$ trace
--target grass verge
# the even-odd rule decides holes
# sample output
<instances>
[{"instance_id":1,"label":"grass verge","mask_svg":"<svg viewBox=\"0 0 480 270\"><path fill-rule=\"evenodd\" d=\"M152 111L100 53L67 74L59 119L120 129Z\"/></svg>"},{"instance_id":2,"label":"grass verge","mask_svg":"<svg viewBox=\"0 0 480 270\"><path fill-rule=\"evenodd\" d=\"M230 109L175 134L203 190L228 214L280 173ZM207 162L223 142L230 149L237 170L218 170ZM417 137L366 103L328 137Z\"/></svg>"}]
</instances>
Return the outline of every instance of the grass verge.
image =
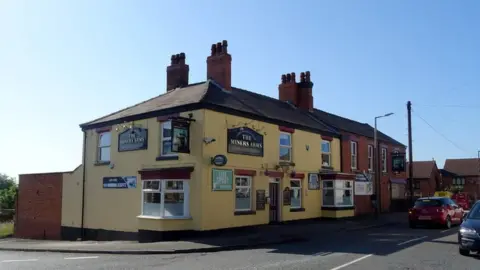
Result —
<instances>
[{"instance_id":1,"label":"grass verge","mask_svg":"<svg viewBox=\"0 0 480 270\"><path fill-rule=\"evenodd\" d=\"M4 224L0 224L0 238L8 236L13 234L14 226L14 224L12 223L2 223Z\"/></svg>"}]
</instances>

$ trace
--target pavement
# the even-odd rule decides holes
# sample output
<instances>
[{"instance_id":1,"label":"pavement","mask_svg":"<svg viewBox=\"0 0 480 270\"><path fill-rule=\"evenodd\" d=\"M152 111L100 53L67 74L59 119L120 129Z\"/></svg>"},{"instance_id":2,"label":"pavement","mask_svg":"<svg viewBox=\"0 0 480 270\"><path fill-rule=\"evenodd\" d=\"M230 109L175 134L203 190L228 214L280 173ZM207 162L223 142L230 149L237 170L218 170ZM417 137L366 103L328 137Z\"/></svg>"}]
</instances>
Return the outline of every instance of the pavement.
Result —
<instances>
[{"instance_id":1,"label":"pavement","mask_svg":"<svg viewBox=\"0 0 480 270\"><path fill-rule=\"evenodd\" d=\"M175 254L159 255L71 254L35 252L16 252L0 251L0 270L17 269L159 269L169 270L188 269L203 269L214 270L227 269L244 270L255 269L270 270L274 269L297 270L317 269L322 270L369 270L373 269L384 270L396 269L409 270L431 269L454 270L479 270L480 256L476 255L467 257L459 255L456 236L458 226L449 230L420 228L411 230L406 224L397 224L388 226L368 228L360 230L331 232L324 234L311 235L308 241L275 245L267 247L233 251L225 251L209 253Z\"/></svg>"},{"instance_id":2,"label":"pavement","mask_svg":"<svg viewBox=\"0 0 480 270\"><path fill-rule=\"evenodd\" d=\"M132 255L163 254L174 254L208 252L249 249L271 245L308 241L313 235L317 236L340 232L350 232L397 224L407 221L406 213L383 214L378 220L372 217L347 221L343 220L315 221L300 224L274 225L233 233L226 233L207 238L196 238L183 241L171 241L165 242L143 243L124 241L53 241L18 239L12 238L0 240L0 251L20 251L74 253L91 254L128 254Z\"/></svg>"}]
</instances>

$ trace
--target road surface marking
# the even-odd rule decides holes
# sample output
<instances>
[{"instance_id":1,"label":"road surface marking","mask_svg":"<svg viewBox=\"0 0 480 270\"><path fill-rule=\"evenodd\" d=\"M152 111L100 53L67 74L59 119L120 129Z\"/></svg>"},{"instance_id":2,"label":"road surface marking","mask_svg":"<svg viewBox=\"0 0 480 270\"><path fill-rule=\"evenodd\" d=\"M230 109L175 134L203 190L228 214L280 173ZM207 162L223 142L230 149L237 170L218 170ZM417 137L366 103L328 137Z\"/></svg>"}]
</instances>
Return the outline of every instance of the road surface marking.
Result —
<instances>
[{"instance_id":1,"label":"road surface marking","mask_svg":"<svg viewBox=\"0 0 480 270\"><path fill-rule=\"evenodd\" d=\"M1 263L5 263L18 262L29 262L38 261L38 259L24 259L22 260L5 260L1 261Z\"/></svg>"},{"instance_id":2,"label":"road surface marking","mask_svg":"<svg viewBox=\"0 0 480 270\"><path fill-rule=\"evenodd\" d=\"M441 233L444 233L450 231L452 229L449 229L441 231Z\"/></svg>"},{"instance_id":3,"label":"road surface marking","mask_svg":"<svg viewBox=\"0 0 480 270\"><path fill-rule=\"evenodd\" d=\"M96 256L87 256L85 257L67 257L63 259L67 260L71 260L86 259L95 259L100 257Z\"/></svg>"},{"instance_id":4,"label":"road surface marking","mask_svg":"<svg viewBox=\"0 0 480 270\"><path fill-rule=\"evenodd\" d=\"M338 270L346 267L360 261L365 259L373 255L374 254L368 254L370 255L366 255L349 262L344 264L331 269L329 270Z\"/></svg>"},{"instance_id":5,"label":"road surface marking","mask_svg":"<svg viewBox=\"0 0 480 270\"><path fill-rule=\"evenodd\" d=\"M416 238L405 241L398 244L397 244L398 246L406 244L412 242L417 241L422 239L427 238L427 236L423 236L423 237Z\"/></svg>"}]
</instances>

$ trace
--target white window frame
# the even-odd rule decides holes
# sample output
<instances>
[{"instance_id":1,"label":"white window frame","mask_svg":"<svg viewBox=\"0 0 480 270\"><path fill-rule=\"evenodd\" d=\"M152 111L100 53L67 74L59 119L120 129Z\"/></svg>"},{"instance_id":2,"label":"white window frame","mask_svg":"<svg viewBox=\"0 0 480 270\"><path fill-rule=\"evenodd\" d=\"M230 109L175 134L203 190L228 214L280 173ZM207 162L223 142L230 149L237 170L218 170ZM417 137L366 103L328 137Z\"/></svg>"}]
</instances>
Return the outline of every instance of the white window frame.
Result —
<instances>
[{"instance_id":1,"label":"white window frame","mask_svg":"<svg viewBox=\"0 0 480 270\"><path fill-rule=\"evenodd\" d=\"M353 207L355 203L354 200L354 181L352 180L322 180L322 189L325 190L333 190L333 193L334 205L331 205L325 204L325 194L322 190L322 202L323 206L332 207ZM337 192L342 192L343 194L345 190L350 190L351 204L349 205L341 204L337 204L335 201L336 196ZM330 182L332 183L332 187L326 187L325 182ZM339 183L337 182L341 182L343 183L342 188L338 187L337 187L336 183ZM350 187L344 187L346 186L345 182L350 182Z\"/></svg>"},{"instance_id":2,"label":"white window frame","mask_svg":"<svg viewBox=\"0 0 480 270\"><path fill-rule=\"evenodd\" d=\"M387 148L383 148L381 149L382 157L382 172L385 173L387 172Z\"/></svg>"},{"instance_id":3,"label":"white window frame","mask_svg":"<svg viewBox=\"0 0 480 270\"><path fill-rule=\"evenodd\" d=\"M293 143L292 138L292 134L290 133L284 132L280 132L280 136L283 135L285 135L289 136L290 140L290 145L282 145L280 142L280 137L279 138L279 150L282 148L288 148L290 149L289 154L290 152L290 156L289 160L282 160L280 159L280 155L281 151L279 151L279 160L281 162L292 162L293 158L293 146L292 148Z\"/></svg>"},{"instance_id":4,"label":"white window frame","mask_svg":"<svg viewBox=\"0 0 480 270\"><path fill-rule=\"evenodd\" d=\"M176 156L179 154L175 153L164 153L163 150L163 142L166 141L170 141L172 144L172 137L165 137L163 136L165 127L169 127L170 131L172 129L171 120L166 120L168 121L161 122L160 129L160 156Z\"/></svg>"},{"instance_id":5,"label":"white window frame","mask_svg":"<svg viewBox=\"0 0 480 270\"><path fill-rule=\"evenodd\" d=\"M142 180L141 210L141 217L144 217L156 219L186 219L190 218L189 199L189 195L190 191L189 182L192 180L184 179L150 179L146 180ZM165 204L165 193L184 193L184 216L165 216L164 210ZM144 214L144 193L160 193L160 216L156 216L148 215ZM166 189L166 185L167 181L183 181L183 190L174 190ZM159 189L145 189L145 183L150 181L151 182L159 182Z\"/></svg>"},{"instance_id":6,"label":"white window frame","mask_svg":"<svg viewBox=\"0 0 480 270\"><path fill-rule=\"evenodd\" d=\"M374 169L374 147L373 145L369 145L367 146L368 158L368 169L369 171L373 171Z\"/></svg>"},{"instance_id":7,"label":"white window frame","mask_svg":"<svg viewBox=\"0 0 480 270\"><path fill-rule=\"evenodd\" d=\"M299 187L292 187L291 182L290 185L291 192L295 190L298 190L300 195L299 200L300 198L300 205L298 206L294 206L290 205L290 209L301 209L302 207L303 202L302 198L303 194L302 189L302 179L292 178L294 179L290 179L290 182L294 181L299 183Z\"/></svg>"},{"instance_id":8,"label":"white window frame","mask_svg":"<svg viewBox=\"0 0 480 270\"><path fill-rule=\"evenodd\" d=\"M234 207L236 212L248 211L252 211L253 207L252 186L253 188L253 177L251 176L238 175L234 175L235 186L234 199ZM237 189L241 189L239 188L247 188L249 189L250 207L245 209L237 208L236 201L236 199ZM237 178L243 178L248 179L248 181L249 185L245 186L238 186L237 183Z\"/></svg>"},{"instance_id":9,"label":"white window frame","mask_svg":"<svg viewBox=\"0 0 480 270\"><path fill-rule=\"evenodd\" d=\"M322 166L332 167L331 166L331 141L326 140L322 140L321 145L321 154ZM324 143L328 144L329 152L324 152L323 149L323 145ZM323 155L327 155L328 157L328 164L325 164L325 161L323 159Z\"/></svg>"},{"instance_id":10,"label":"white window frame","mask_svg":"<svg viewBox=\"0 0 480 270\"><path fill-rule=\"evenodd\" d=\"M357 169L358 167L358 143L355 141L351 141L350 143L351 161L351 169ZM354 163L356 164L353 164Z\"/></svg>"},{"instance_id":11,"label":"white window frame","mask_svg":"<svg viewBox=\"0 0 480 270\"><path fill-rule=\"evenodd\" d=\"M105 131L103 132L99 132L98 134L97 153L97 162L110 162L111 160L111 149L112 139L112 135L111 131ZM110 141L108 145L101 145L101 137L106 134L110 134ZM109 155L108 160L102 160L101 157L102 149L106 149L107 147L110 151Z\"/></svg>"}]
</instances>

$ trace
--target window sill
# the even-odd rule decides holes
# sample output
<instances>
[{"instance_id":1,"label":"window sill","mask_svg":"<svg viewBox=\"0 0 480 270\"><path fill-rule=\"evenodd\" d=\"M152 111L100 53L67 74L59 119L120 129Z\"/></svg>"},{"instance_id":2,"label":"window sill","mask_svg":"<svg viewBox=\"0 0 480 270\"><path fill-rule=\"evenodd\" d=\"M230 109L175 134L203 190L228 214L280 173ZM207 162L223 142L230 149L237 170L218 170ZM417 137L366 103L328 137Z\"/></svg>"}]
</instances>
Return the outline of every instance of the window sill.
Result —
<instances>
[{"instance_id":1,"label":"window sill","mask_svg":"<svg viewBox=\"0 0 480 270\"><path fill-rule=\"evenodd\" d=\"M166 217L148 216L140 215L136 217L139 219L144 219L161 220L188 220L193 218L189 216L183 217Z\"/></svg>"},{"instance_id":2,"label":"window sill","mask_svg":"<svg viewBox=\"0 0 480 270\"><path fill-rule=\"evenodd\" d=\"M256 211L250 210L248 211L235 211L234 214L235 216L246 215L255 215L256 213Z\"/></svg>"},{"instance_id":3,"label":"window sill","mask_svg":"<svg viewBox=\"0 0 480 270\"><path fill-rule=\"evenodd\" d=\"M105 166L110 165L110 161L98 161L94 163L94 166Z\"/></svg>"},{"instance_id":4,"label":"window sill","mask_svg":"<svg viewBox=\"0 0 480 270\"><path fill-rule=\"evenodd\" d=\"M322 166L321 169L324 170L332 171L335 169L331 166Z\"/></svg>"},{"instance_id":5,"label":"window sill","mask_svg":"<svg viewBox=\"0 0 480 270\"><path fill-rule=\"evenodd\" d=\"M175 160L179 160L179 156L158 156L157 158L156 156L156 161L160 161Z\"/></svg>"},{"instance_id":6,"label":"window sill","mask_svg":"<svg viewBox=\"0 0 480 270\"><path fill-rule=\"evenodd\" d=\"M341 210L354 210L355 208L355 206L322 206L321 209L324 210L332 210L336 211Z\"/></svg>"},{"instance_id":7,"label":"window sill","mask_svg":"<svg viewBox=\"0 0 480 270\"><path fill-rule=\"evenodd\" d=\"M303 212L306 210L303 208L292 208L291 207L290 212Z\"/></svg>"}]
</instances>

